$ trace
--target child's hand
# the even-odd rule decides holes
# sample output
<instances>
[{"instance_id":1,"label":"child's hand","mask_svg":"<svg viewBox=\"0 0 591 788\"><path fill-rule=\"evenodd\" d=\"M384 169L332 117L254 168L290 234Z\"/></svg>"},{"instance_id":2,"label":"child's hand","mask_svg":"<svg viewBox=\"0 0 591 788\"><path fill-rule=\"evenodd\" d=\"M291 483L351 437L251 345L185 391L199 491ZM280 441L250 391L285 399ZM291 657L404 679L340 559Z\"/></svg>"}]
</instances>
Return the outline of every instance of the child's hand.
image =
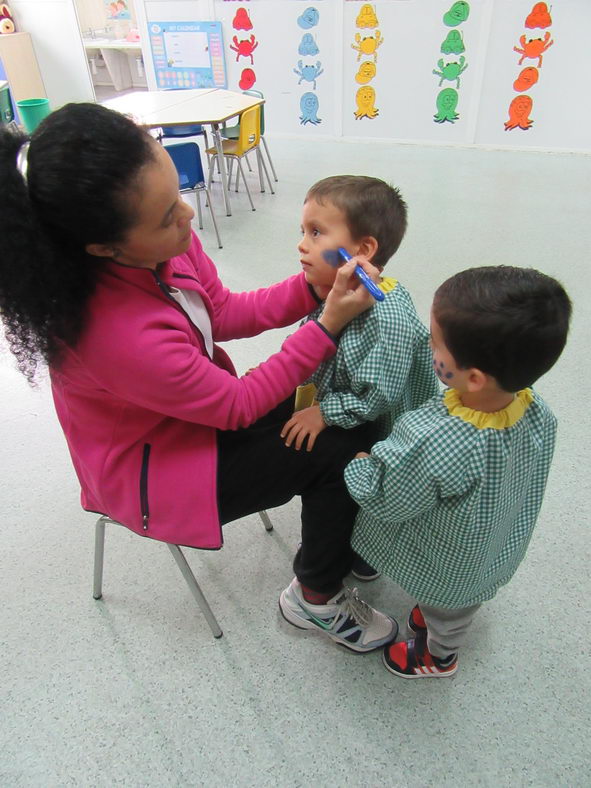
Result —
<instances>
[{"instance_id":1,"label":"child's hand","mask_svg":"<svg viewBox=\"0 0 591 788\"><path fill-rule=\"evenodd\" d=\"M371 455L367 453L362 451L363 452L359 452L355 455L354 459L358 459L367 458L371 456Z\"/></svg>"},{"instance_id":2,"label":"child's hand","mask_svg":"<svg viewBox=\"0 0 591 788\"><path fill-rule=\"evenodd\" d=\"M315 405L295 412L284 426L281 433L281 437L285 439L285 445L289 447L295 442L294 449L300 450L307 436L308 439L307 450L309 453L314 445L316 438L321 431L326 428L326 424L324 420L319 406Z\"/></svg>"}]
</instances>

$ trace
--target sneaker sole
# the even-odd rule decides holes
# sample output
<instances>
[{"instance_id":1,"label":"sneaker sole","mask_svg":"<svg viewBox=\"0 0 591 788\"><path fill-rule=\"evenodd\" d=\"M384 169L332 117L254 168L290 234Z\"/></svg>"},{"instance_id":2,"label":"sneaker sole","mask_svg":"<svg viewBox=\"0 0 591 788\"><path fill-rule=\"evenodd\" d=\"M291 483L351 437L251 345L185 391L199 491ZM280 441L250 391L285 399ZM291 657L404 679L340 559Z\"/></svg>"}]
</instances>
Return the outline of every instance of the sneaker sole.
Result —
<instances>
[{"instance_id":1,"label":"sneaker sole","mask_svg":"<svg viewBox=\"0 0 591 788\"><path fill-rule=\"evenodd\" d=\"M429 672L423 673L421 672L410 675L410 674L401 673L390 666L384 653L382 659L384 665L387 670L393 674L401 678L406 679L435 678L441 678L453 676L456 672L458 668L458 664L457 662L453 669L445 672L435 672L437 673Z\"/></svg>"},{"instance_id":2,"label":"sneaker sole","mask_svg":"<svg viewBox=\"0 0 591 788\"><path fill-rule=\"evenodd\" d=\"M279 609L282 616L285 620L293 626L301 630L314 631L328 636L333 642L354 652L359 654L372 652L392 642L396 637L398 633L398 624L393 620L394 627L391 634L385 639L383 639L370 647L359 648L354 644L350 644L343 640L333 635L319 627L312 622L307 622L300 617L292 614L288 607L285 611L282 604L284 592L282 592L279 602Z\"/></svg>"}]
</instances>

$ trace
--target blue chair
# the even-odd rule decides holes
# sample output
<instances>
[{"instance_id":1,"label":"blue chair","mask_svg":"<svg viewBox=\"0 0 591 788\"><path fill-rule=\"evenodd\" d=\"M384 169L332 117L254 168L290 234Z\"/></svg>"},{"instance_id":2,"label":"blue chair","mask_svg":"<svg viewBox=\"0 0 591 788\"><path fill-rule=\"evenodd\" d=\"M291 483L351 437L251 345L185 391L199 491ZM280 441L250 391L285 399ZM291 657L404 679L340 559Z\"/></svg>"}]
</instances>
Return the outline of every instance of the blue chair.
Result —
<instances>
[{"instance_id":1,"label":"blue chair","mask_svg":"<svg viewBox=\"0 0 591 788\"><path fill-rule=\"evenodd\" d=\"M195 193L200 229L204 228L199 191L205 191L207 202L217 238L219 248L223 248L208 188L205 182L199 147L194 141L165 146L165 149L171 157L179 175L179 189L181 193Z\"/></svg>"},{"instance_id":2,"label":"blue chair","mask_svg":"<svg viewBox=\"0 0 591 788\"><path fill-rule=\"evenodd\" d=\"M162 139L177 138L183 138L199 136L203 136L205 141L205 146L209 148L209 144L206 131L203 125L193 124L195 125L182 125L164 126L159 129L157 138L161 143Z\"/></svg>"}]
</instances>

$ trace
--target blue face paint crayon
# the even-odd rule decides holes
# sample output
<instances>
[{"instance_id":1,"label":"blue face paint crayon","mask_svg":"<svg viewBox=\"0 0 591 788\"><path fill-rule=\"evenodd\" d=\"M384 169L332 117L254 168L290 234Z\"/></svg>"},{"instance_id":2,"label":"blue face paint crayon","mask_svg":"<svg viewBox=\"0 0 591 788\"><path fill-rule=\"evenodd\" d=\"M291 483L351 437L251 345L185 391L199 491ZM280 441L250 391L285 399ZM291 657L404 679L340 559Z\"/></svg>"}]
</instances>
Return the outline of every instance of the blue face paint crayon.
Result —
<instances>
[{"instance_id":1,"label":"blue face paint crayon","mask_svg":"<svg viewBox=\"0 0 591 788\"><path fill-rule=\"evenodd\" d=\"M385 297L384 293L380 290L370 277L366 273L361 266L356 265L355 270L355 274L371 295L378 301L383 301ZM335 267L339 265L343 260L348 261L352 258L342 246L337 250L327 250L323 252L323 257L327 263Z\"/></svg>"}]
</instances>

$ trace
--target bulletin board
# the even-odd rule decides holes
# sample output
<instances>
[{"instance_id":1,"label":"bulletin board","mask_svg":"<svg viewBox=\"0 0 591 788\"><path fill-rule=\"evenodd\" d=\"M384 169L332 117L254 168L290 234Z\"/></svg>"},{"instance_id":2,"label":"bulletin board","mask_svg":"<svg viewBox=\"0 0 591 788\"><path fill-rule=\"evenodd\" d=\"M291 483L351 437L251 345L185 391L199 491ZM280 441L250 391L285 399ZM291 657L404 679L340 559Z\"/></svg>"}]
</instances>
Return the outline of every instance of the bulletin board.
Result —
<instances>
[{"instance_id":1,"label":"bulletin board","mask_svg":"<svg viewBox=\"0 0 591 788\"><path fill-rule=\"evenodd\" d=\"M222 25L227 87L233 90L255 89L265 94L265 124L270 133L367 141L378 140L591 152L591 94L588 77L591 72L591 51L587 41L591 27L591 0L401 0L167 0L144 0L148 19L192 20L198 12Z\"/></svg>"},{"instance_id":2,"label":"bulletin board","mask_svg":"<svg viewBox=\"0 0 591 788\"><path fill-rule=\"evenodd\" d=\"M214 0L215 17L223 24L229 89L253 89L261 91L265 97L265 123L267 128L286 133L333 137L341 135L341 0L245 0Z\"/></svg>"},{"instance_id":3,"label":"bulletin board","mask_svg":"<svg viewBox=\"0 0 591 788\"><path fill-rule=\"evenodd\" d=\"M156 82L159 89L209 88L207 87L226 88L227 84L221 23L213 21L150 21L148 27Z\"/></svg>"}]
</instances>

